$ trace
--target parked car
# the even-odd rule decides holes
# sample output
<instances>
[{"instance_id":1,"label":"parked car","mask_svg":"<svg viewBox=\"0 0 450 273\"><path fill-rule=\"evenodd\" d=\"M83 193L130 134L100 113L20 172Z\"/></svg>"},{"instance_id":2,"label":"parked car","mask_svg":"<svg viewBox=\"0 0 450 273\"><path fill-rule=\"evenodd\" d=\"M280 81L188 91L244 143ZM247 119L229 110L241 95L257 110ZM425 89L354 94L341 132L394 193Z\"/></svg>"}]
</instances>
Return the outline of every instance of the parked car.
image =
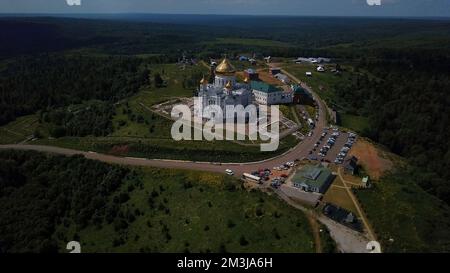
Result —
<instances>
[{"instance_id":1,"label":"parked car","mask_svg":"<svg viewBox=\"0 0 450 273\"><path fill-rule=\"evenodd\" d=\"M273 181L272 179L271 186L274 188L279 188L281 185L281 181L278 179L274 179Z\"/></svg>"},{"instance_id":2,"label":"parked car","mask_svg":"<svg viewBox=\"0 0 450 273\"><path fill-rule=\"evenodd\" d=\"M227 175L233 176L234 174L234 172L232 170L228 169L226 169L225 172Z\"/></svg>"}]
</instances>

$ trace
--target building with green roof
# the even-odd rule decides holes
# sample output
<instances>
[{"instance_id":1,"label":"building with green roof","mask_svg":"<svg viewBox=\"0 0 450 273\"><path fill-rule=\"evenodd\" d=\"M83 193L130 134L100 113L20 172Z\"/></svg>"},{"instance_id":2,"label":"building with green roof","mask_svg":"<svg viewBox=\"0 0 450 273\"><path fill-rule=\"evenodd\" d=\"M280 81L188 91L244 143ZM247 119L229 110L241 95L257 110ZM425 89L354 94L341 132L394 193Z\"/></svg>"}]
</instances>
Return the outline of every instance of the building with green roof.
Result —
<instances>
[{"instance_id":1,"label":"building with green roof","mask_svg":"<svg viewBox=\"0 0 450 273\"><path fill-rule=\"evenodd\" d=\"M265 105L286 104L292 103L293 95L293 91L286 91L279 87L272 85L259 81L251 81L251 88L254 95L255 101L259 104Z\"/></svg>"},{"instance_id":2,"label":"building with green roof","mask_svg":"<svg viewBox=\"0 0 450 273\"><path fill-rule=\"evenodd\" d=\"M292 179L293 185L295 187L308 192L314 192L324 194L327 190L331 184L334 178L331 171L327 168L319 164L320 165L305 165L302 169L298 170Z\"/></svg>"},{"instance_id":3,"label":"building with green roof","mask_svg":"<svg viewBox=\"0 0 450 273\"><path fill-rule=\"evenodd\" d=\"M271 93L276 92L283 91L283 90L273 85L260 81L251 81L251 89L256 90L267 93Z\"/></svg>"}]
</instances>

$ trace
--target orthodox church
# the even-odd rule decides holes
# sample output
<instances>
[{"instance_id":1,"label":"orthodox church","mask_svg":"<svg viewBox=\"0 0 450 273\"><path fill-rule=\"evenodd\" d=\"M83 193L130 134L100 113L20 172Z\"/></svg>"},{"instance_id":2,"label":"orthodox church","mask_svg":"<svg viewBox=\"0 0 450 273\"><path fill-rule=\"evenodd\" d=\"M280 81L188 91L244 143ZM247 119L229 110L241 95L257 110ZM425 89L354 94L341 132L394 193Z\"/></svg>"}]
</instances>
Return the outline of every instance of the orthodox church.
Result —
<instances>
[{"instance_id":1,"label":"orthodox church","mask_svg":"<svg viewBox=\"0 0 450 273\"><path fill-rule=\"evenodd\" d=\"M200 105L201 109L195 109L196 114L203 112L203 118L211 118L211 114L203 111L207 106L212 105L220 106L224 114L224 119L226 116L225 110L227 105L233 105L231 106L241 105L245 107L252 103L252 93L249 79L245 78L244 83L237 83L236 78L236 70L226 57L225 57L219 65L213 70L214 74L214 82L210 84L205 77L201 80L198 95L198 97L202 99L202 105Z\"/></svg>"}]
</instances>

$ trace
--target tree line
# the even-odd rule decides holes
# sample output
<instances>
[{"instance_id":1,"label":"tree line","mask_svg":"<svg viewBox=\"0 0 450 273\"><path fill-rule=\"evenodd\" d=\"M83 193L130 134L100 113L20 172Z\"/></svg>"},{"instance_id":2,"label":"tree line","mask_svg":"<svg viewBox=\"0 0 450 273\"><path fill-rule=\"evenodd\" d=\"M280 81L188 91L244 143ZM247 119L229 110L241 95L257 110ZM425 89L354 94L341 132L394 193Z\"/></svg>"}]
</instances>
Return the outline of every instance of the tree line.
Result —
<instances>
[{"instance_id":1,"label":"tree line","mask_svg":"<svg viewBox=\"0 0 450 273\"><path fill-rule=\"evenodd\" d=\"M5 69L0 72L0 119L0 125L7 123L22 115L32 114L40 110L48 110L73 104L79 104L87 100L95 99L112 102L116 102L137 92L141 86L148 84L150 82L148 64L143 58L113 56L105 57L74 55L44 54L42 55L16 58L7 64Z\"/></svg>"},{"instance_id":2,"label":"tree line","mask_svg":"<svg viewBox=\"0 0 450 273\"><path fill-rule=\"evenodd\" d=\"M426 191L435 195L450 204L450 149L450 106L450 99L448 95L450 88L450 78L448 74L450 70L450 58L446 51L439 52L437 49L433 54L427 54L429 50L404 50L403 52L394 50L380 53L360 60L357 66L371 73L357 73L351 80L338 84L335 89L337 104L341 106L349 113L368 117L370 126L365 130L364 135L387 146L390 150L407 158L416 169L420 184Z\"/></svg>"},{"instance_id":3,"label":"tree line","mask_svg":"<svg viewBox=\"0 0 450 273\"><path fill-rule=\"evenodd\" d=\"M62 226L68 227L73 225L77 231L89 225L98 226L105 222L121 221L119 214L126 215L126 213L121 212L117 204L126 199L126 193L115 194L126 181L138 179L134 173L128 169L95 161L88 160L80 156L67 157L61 156L49 156L35 152L0 151L0 201L2 205L0 209L0 253L17 252L58 252L58 240L67 241L74 240L78 238L66 238L67 234L58 234L57 227Z\"/></svg>"}]
</instances>

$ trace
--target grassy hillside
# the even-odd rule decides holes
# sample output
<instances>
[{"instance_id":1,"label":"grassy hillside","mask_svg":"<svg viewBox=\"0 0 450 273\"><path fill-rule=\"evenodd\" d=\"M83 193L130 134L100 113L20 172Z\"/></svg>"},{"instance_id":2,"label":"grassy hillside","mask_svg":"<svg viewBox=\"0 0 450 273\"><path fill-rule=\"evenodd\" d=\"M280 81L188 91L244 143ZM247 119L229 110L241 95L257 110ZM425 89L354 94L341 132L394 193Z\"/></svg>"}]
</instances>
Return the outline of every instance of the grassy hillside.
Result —
<instances>
[{"instance_id":1,"label":"grassy hillside","mask_svg":"<svg viewBox=\"0 0 450 273\"><path fill-rule=\"evenodd\" d=\"M428 179L409 169L398 169L384 176L371 189L357 190L355 192L367 215L383 247L385 252L450 252L450 218L448 205L429 194L417 185L419 179Z\"/></svg>"},{"instance_id":2,"label":"grassy hillside","mask_svg":"<svg viewBox=\"0 0 450 273\"><path fill-rule=\"evenodd\" d=\"M49 156L34 152L0 151L0 203L0 252L65 252L66 243L72 240L80 241L83 252L313 252L315 248L311 228L303 212L290 207L273 196L260 192L244 190L238 181L227 176L203 172L151 169L130 169L75 157ZM324 244L330 240L329 236L324 236Z\"/></svg>"},{"instance_id":3,"label":"grassy hillside","mask_svg":"<svg viewBox=\"0 0 450 273\"><path fill-rule=\"evenodd\" d=\"M120 205L122 210L139 211L139 216L123 230L118 230L113 224L105 225L100 228L87 228L78 233L85 246L84 250L88 252L134 252L138 251L153 252L307 252L313 252L312 235L307 221L302 213L291 208L274 198L259 192L248 192L242 189L234 182L222 176L196 172L165 171L153 169L142 172L142 185L129 192L129 185L124 185L122 191L128 191L130 200Z\"/></svg>"}]
</instances>

